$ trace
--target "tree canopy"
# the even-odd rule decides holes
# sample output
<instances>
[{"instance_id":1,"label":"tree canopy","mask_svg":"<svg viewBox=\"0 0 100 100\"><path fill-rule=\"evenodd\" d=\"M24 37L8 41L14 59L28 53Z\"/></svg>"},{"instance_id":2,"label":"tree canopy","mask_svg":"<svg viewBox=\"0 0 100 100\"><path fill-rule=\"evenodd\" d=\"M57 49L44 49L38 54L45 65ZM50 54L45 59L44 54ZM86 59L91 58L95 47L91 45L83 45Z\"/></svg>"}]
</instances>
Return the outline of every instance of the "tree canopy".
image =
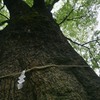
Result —
<instances>
[{"instance_id":1,"label":"tree canopy","mask_svg":"<svg viewBox=\"0 0 100 100\"><path fill-rule=\"evenodd\" d=\"M62 31L66 37L79 54L81 54L83 57L88 63L91 67L95 69L95 68L99 68L100 62L100 31L98 30L96 30L97 23L96 18L97 18L98 10L100 6L100 2L99 0L40 0L41 4L44 1L47 8L49 10L52 12L52 15L54 19L59 25ZM5 26L6 28L7 22L8 22L10 18L11 12L9 14L9 11L3 1L4 0L0 0L0 27L1 31ZM23 0L31 7L33 7L33 5L35 2L35 0Z\"/></svg>"},{"instance_id":2,"label":"tree canopy","mask_svg":"<svg viewBox=\"0 0 100 100\"><path fill-rule=\"evenodd\" d=\"M99 68L100 62L100 57L99 53L100 49L100 37L99 30L96 30L97 22L97 20L96 20L98 12L100 5L99 6L100 1L94 0L70 0L65 0L59 3L62 3L62 6L57 10L55 10L57 5L54 6L55 9L53 11L54 18L55 18L57 22L60 26L64 34L68 39L79 54L81 54L88 63L92 68Z\"/></svg>"}]
</instances>

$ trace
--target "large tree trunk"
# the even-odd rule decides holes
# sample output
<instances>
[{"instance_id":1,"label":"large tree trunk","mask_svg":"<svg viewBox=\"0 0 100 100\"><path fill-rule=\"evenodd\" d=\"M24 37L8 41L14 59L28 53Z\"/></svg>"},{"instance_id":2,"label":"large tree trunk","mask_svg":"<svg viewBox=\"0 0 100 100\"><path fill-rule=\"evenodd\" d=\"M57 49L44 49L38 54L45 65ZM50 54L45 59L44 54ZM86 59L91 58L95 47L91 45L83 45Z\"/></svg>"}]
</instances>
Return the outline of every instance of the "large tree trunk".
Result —
<instances>
[{"instance_id":1,"label":"large tree trunk","mask_svg":"<svg viewBox=\"0 0 100 100\"><path fill-rule=\"evenodd\" d=\"M35 9L30 9L30 8L20 1L20 3L14 3L17 5L11 5L15 7L13 10L8 7L9 10L11 10L11 18L9 22L9 24L0 34L0 100L100 100L100 79L81 57L75 52L61 32L58 26L57 25L46 10L38 10L33 7ZM23 70L26 70L26 76L24 84L22 89L17 89L17 84L18 78ZM21 9L20 7L23 7L22 12L21 10L19 14L17 7ZM26 9L23 8L25 7ZM14 9L16 8L17 10Z\"/></svg>"}]
</instances>

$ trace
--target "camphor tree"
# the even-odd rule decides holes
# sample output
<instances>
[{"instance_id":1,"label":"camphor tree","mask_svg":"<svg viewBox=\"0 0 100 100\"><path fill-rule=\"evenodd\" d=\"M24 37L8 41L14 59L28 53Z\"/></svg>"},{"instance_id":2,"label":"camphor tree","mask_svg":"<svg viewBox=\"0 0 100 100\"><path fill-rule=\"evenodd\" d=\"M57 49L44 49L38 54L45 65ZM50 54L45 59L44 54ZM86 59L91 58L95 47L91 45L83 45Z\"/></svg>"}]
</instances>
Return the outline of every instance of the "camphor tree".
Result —
<instances>
[{"instance_id":1,"label":"camphor tree","mask_svg":"<svg viewBox=\"0 0 100 100\"><path fill-rule=\"evenodd\" d=\"M53 6L58 0L37 0L31 1L33 0L27 0L26 4L25 1L21 0L4 0L4 5L2 4L1 10L5 9L5 5L6 6L10 14L10 18L7 17L7 14L3 15L1 12L1 14L4 19L2 19L1 24L2 25L6 23L8 23L8 25L1 31L0 32L0 100L100 100L100 79L88 65L83 59L73 48L68 42L68 38L65 37L60 30L59 25L54 21L50 12Z\"/></svg>"}]
</instances>

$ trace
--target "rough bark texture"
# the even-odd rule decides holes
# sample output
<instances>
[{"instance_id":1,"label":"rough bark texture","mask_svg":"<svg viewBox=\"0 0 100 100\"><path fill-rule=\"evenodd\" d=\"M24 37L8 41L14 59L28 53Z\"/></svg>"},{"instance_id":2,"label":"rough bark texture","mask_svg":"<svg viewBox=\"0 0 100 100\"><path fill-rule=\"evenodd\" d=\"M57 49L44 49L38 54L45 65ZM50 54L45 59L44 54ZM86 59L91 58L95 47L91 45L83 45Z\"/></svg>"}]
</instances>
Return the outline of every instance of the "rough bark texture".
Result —
<instances>
[{"instance_id":1,"label":"rough bark texture","mask_svg":"<svg viewBox=\"0 0 100 100\"><path fill-rule=\"evenodd\" d=\"M10 18L9 24L4 30L0 32L0 100L100 100L100 79L86 63L74 50L67 41L66 39L61 32L59 28L49 16L47 16L47 12L43 12L43 14L41 10L41 13L33 9L28 12L24 12L24 14L19 14ZM22 89L18 90L17 87L17 83L19 75L19 74L22 70L27 69L33 68L37 66L41 66L52 65L52 64L59 65L59 67L52 66L47 68L32 70L26 72L26 76L24 85ZM62 66L62 65L67 65L63 67ZM71 65L70 67L68 66ZM14 75L9 75L12 74Z\"/></svg>"}]
</instances>

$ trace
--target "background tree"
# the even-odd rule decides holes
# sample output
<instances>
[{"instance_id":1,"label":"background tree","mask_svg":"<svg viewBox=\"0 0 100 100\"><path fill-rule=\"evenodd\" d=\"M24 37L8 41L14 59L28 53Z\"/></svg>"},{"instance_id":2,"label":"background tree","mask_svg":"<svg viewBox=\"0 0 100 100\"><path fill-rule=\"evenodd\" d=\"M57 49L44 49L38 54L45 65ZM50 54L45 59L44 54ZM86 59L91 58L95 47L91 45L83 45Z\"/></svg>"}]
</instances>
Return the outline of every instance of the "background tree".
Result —
<instances>
[{"instance_id":1,"label":"background tree","mask_svg":"<svg viewBox=\"0 0 100 100\"><path fill-rule=\"evenodd\" d=\"M74 41L67 38L65 38L59 28L58 23L57 25L51 16L50 10L51 10L55 2L59 1L58 0L54 0L50 1L50 0L45 1L43 0L35 0L31 2L31 0L27 0L28 6L25 2L21 0L4 0L4 4L1 4L1 10L3 13L1 13L1 16L5 19L2 19L1 24L8 23L8 24L5 29L0 32L0 44L1 42L0 49L0 100L57 100L100 100L100 79L88 65L83 59L82 57L77 54L68 42L67 40ZM23 78L24 78L22 82L23 88L19 89L17 87L21 80L17 80L23 70L26 70L25 74L26 78L22 77ZM3 12L2 10L5 10L5 4L10 14L10 15L4 11ZM66 17L64 17L64 19L60 21L60 25L61 24L66 21ZM73 12L75 8L70 11L70 7L68 11L69 12L69 16ZM70 26L69 22L68 25ZM86 23L89 25L91 24ZM76 4L75 2L74 5Z\"/></svg>"}]
</instances>

